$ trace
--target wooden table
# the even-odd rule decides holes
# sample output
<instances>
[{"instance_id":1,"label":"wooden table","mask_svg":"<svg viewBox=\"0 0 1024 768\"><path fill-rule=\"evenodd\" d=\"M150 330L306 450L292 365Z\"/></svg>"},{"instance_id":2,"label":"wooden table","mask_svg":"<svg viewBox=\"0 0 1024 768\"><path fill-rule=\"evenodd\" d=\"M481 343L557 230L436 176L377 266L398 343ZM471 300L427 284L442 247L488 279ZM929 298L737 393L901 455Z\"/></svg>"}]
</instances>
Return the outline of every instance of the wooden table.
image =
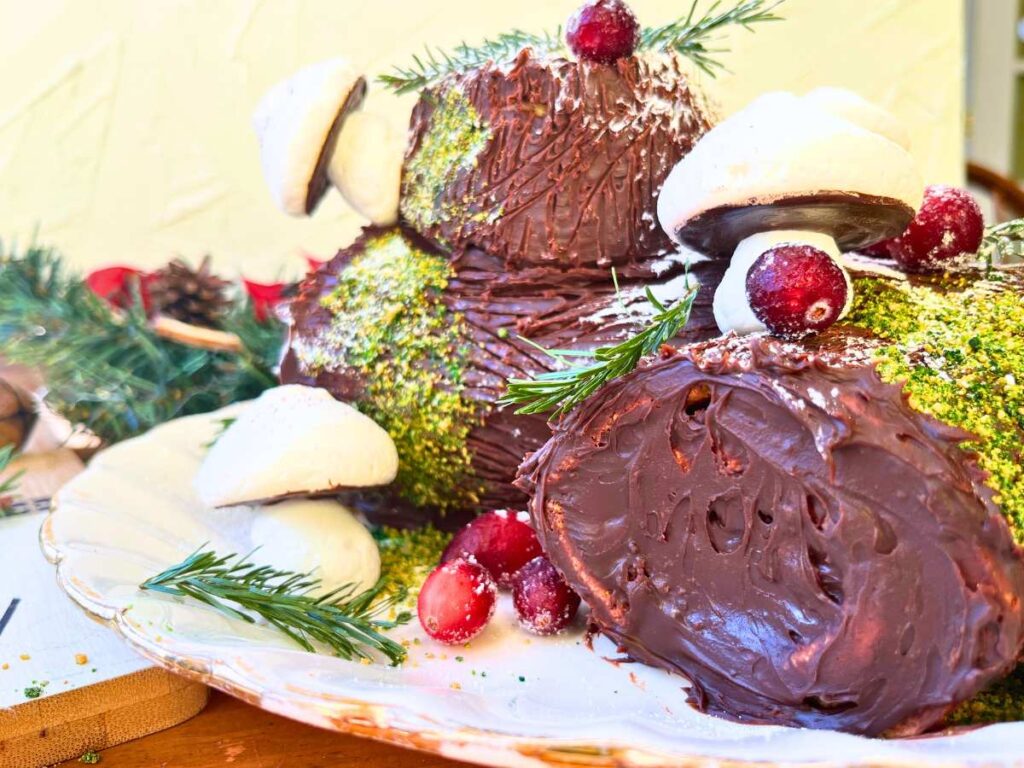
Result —
<instances>
[{"instance_id":1,"label":"wooden table","mask_svg":"<svg viewBox=\"0 0 1024 768\"><path fill-rule=\"evenodd\" d=\"M156 734L106 750L101 755L101 768L213 768L220 765L235 768L320 768L351 766L370 768L464 768L464 764L352 736L334 733L299 724L252 707L219 692L214 692L205 711L184 724ZM82 768L79 761L68 761L61 768Z\"/></svg>"}]
</instances>

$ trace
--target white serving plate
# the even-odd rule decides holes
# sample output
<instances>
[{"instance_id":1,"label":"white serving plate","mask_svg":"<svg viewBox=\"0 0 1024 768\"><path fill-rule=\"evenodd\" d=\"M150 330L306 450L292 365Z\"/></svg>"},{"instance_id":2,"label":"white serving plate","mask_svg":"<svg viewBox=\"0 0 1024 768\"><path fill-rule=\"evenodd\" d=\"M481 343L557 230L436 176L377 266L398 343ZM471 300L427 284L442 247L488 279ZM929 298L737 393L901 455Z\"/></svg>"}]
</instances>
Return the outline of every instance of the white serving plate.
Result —
<instances>
[{"instance_id":1,"label":"white serving plate","mask_svg":"<svg viewBox=\"0 0 1024 768\"><path fill-rule=\"evenodd\" d=\"M580 630L554 639L535 638L515 627L507 595L488 629L466 648L444 647L426 638L416 622L395 632L396 638L413 640L408 661L400 668L362 664L303 652L274 631L228 618L204 606L136 589L143 580L177 562L207 541L220 552L249 552L250 512L203 509L192 490L192 479L207 443L236 406L217 413L177 420L98 454L87 470L61 491L40 535L45 554L57 567L59 584L84 610L109 623L131 646L150 660L276 713L317 726L362 735L463 760L499 766L582 765L592 766L717 765L760 763L826 766L1024 766L1024 723L997 725L958 734L911 740L869 739L838 733L732 723L695 712L685 703L685 679L636 664L617 663L615 647L600 637L589 650Z\"/></svg>"}]
</instances>

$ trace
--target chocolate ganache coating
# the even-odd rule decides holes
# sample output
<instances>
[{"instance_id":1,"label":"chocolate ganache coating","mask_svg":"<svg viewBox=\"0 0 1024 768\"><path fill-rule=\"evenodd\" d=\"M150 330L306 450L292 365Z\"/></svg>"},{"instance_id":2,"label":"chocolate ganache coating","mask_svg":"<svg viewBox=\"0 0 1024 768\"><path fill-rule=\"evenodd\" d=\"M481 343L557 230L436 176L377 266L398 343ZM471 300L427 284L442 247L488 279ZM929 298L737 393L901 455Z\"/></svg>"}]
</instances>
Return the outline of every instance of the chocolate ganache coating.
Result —
<instances>
[{"instance_id":1,"label":"chocolate ganache coating","mask_svg":"<svg viewBox=\"0 0 1024 768\"><path fill-rule=\"evenodd\" d=\"M761 337L716 339L672 353L611 384L564 419L549 442L523 464L519 484L531 493L530 510L544 550L592 609L591 621L637 660L686 675L692 682L691 701L702 710L743 721L838 729L871 735L917 733L937 723L951 707L1011 670L1024 644L1024 561L972 455L960 447L967 435L911 408L901 387L883 382L871 360L873 340L833 334L812 345L786 344Z\"/></svg>"},{"instance_id":2,"label":"chocolate ganache coating","mask_svg":"<svg viewBox=\"0 0 1024 768\"><path fill-rule=\"evenodd\" d=\"M304 282L290 308L290 336L281 371L282 382L323 386L340 399L356 404L388 430L396 442L401 460L396 490L403 499L424 507L473 508L524 507L526 496L511 485L523 455L542 446L552 432L543 416L516 416L511 408L495 407L509 377L527 377L553 368L554 361L529 342L548 348L589 349L621 340L646 322L653 311L643 292L649 284L663 302L681 297L689 281L702 285L681 343L718 335L712 313L713 291L724 269L723 262L706 260L687 266L675 255L618 270L619 294L604 267L581 267L568 271L539 267L508 272L502 259L475 248L449 257L406 228L368 228L360 238Z\"/></svg>"},{"instance_id":3,"label":"chocolate ganache coating","mask_svg":"<svg viewBox=\"0 0 1024 768\"><path fill-rule=\"evenodd\" d=\"M609 65L541 57L526 48L510 66L490 63L466 73L454 75L423 94L411 117L411 140L403 171L401 213L409 225L446 249L478 248L500 257L510 269L532 266L624 265L676 250L656 220L656 197L669 172L711 125L706 110L674 55L628 57Z\"/></svg>"}]
</instances>

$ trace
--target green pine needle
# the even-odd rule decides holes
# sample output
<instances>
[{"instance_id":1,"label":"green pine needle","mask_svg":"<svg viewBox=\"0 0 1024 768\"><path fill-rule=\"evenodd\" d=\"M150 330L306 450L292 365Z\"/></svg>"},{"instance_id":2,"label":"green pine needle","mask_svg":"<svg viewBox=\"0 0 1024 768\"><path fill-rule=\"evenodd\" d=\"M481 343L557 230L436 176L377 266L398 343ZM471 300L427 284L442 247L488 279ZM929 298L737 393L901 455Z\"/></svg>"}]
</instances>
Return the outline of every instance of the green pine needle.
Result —
<instances>
[{"instance_id":1,"label":"green pine needle","mask_svg":"<svg viewBox=\"0 0 1024 768\"><path fill-rule=\"evenodd\" d=\"M254 564L248 558L234 554L219 557L215 552L200 549L178 564L140 584L142 589L197 600L231 617L255 624L254 615L262 618L308 652L316 652L315 642L328 646L338 657L374 660L373 652L380 654L396 665L405 660L406 652L402 645L381 633L410 621L411 613L401 612L392 619L381 618L405 597L403 593L381 596L384 585L381 581L369 590L357 593L353 585L344 586L318 597L309 594L320 585L320 580L308 573L297 573Z\"/></svg>"},{"instance_id":2,"label":"green pine needle","mask_svg":"<svg viewBox=\"0 0 1024 768\"><path fill-rule=\"evenodd\" d=\"M466 71L492 61L498 63L510 61L524 48L531 47L540 55L554 54L565 50L560 26L552 33L533 34L517 29L499 35L492 39L486 39L478 46L470 46L464 42L455 47L451 53L427 46L422 56L414 55L412 64L407 67L395 67L392 73L379 76L379 80L399 94L421 90L453 73Z\"/></svg>"},{"instance_id":3,"label":"green pine needle","mask_svg":"<svg viewBox=\"0 0 1024 768\"><path fill-rule=\"evenodd\" d=\"M755 24L781 20L773 11L785 0L744 0L728 10L720 11L721 1L717 0L697 19L698 0L694 0L686 16L662 26L645 28L641 34L638 49L645 50L674 51L690 59L702 70L713 77L726 68L718 59L719 54L726 53L728 49L708 47L719 31L728 26L739 26L752 32Z\"/></svg>"},{"instance_id":4,"label":"green pine needle","mask_svg":"<svg viewBox=\"0 0 1024 768\"><path fill-rule=\"evenodd\" d=\"M139 305L125 313L116 314L86 286L79 276L68 270L61 256L48 249L33 245L20 254L0 250L0 348L8 361L42 369L48 379L47 403L75 424L82 424L109 443L139 434L158 424L180 416L212 411L234 402L251 398L277 383L272 371L283 339L283 328L278 321L256 322L246 301L237 300L222 329L239 335L244 350L239 354L196 349L155 335Z\"/></svg>"},{"instance_id":5,"label":"green pine needle","mask_svg":"<svg viewBox=\"0 0 1024 768\"><path fill-rule=\"evenodd\" d=\"M550 350L534 345L559 362L568 365L566 369L538 374L534 379L513 379L508 382L506 392L498 403L519 405L516 414L534 414L552 411L557 416L567 412L607 383L634 370L642 358L654 354L666 343L678 334L688 321L697 292L693 287L670 308L664 307L647 287L647 298L658 312L644 330L617 345L599 348L592 353L569 350ZM580 365L572 365L572 360L581 357L591 358L591 362Z\"/></svg>"},{"instance_id":6,"label":"green pine needle","mask_svg":"<svg viewBox=\"0 0 1024 768\"><path fill-rule=\"evenodd\" d=\"M644 28L640 34L637 51L674 51L692 60L701 69L713 77L725 67L717 58L727 49L708 47L723 27L739 26L752 31L755 24L779 20L774 11L785 0L745 0L726 10L719 11L721 0L716 0L698 17L699 0L693 0L688 13L676 20L661 26ZM524 48L531 47L540 55L566 55L567 50L560 26L555 31L533 34L518 29L485 40L475 47L462 42L450 53L438 48L426 48L423 56L413 56L413 63L406 67L395 67L392 73L380 76L379 80L399 94L421 90L434 84L453 73L465 72L489 62L508 63Z\"/></svg>"},{"instance_id":7,"label":"green pine needle","mask_svg":"<svg viewBox=\"0 0 1024 768\"><path fill-rule=\"evenodd\" d=\"M989 264L1017 259L1024 259L1024 217L988 227L985 232L979 252L983 259Z\"/></svg>"}]
</instances>

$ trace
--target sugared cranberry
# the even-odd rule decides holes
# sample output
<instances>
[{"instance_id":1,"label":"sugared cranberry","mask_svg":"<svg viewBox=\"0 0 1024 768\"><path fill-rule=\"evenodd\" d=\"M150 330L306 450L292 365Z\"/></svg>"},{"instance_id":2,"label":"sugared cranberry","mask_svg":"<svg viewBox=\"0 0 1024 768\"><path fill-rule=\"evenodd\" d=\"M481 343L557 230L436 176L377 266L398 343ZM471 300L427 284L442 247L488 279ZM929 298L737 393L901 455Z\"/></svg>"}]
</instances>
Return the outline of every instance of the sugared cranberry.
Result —
<instances>
[{"instance_id":1,"label":"sugared cranberry","mask_svg":"<svg viewBox=\"0 0 1024 768\"><path fill-rule=\"evenodd\" d=\"M781 338L790 339L825 330L838 320L844 309L848 294L848 285L843 271L827 253L810 245L794 244L782 244L766 251L758 257L747 274L746 285L747 298L754 313L772 334Z\"/></svg>"},{"instance_id":2,"label":"sugared cranberry","mask_svg":"<svg viewBox=\"0 0 1024 768\"><path fill-rule=\"evenodd\" d=\"M892 251L893 246L897 239L895 238L890 238L860 249L861 254L875 258L886 259L893 258Z\"/></svg>"},{"instance_id":3,"label":"sugared cranberry","mask_svg":"<svg viewBox=\"0 0 1024 768\"><path fill-rule=\"evenodd\" d=\"M638 41L639 25L631 9L621 0L591 0L579 8L569 19L566 29L566 39L569 46L579 59L589 61L608 64L632 54Z\"/></svg>"},{"instance_id":4,"label":"sugared cranberry","mask_svg":"<svg viewBox=\"0 0 1024 768\"><path fill-rule=\"evenodd\" d=\"M529 517L524 513L517 513L505 510L486 512L456 533L440 558L442 563L461 557L473 559L487 570L499 586L508 587L512 576L519 568L542 552L539 542L533 530L526 521Z\"/></svg>"},{"instance_id":5,"label":"sugared cranberry","mask_svg":"<svg viewBox=\"0 0 1024 768\"><path fill-rule=\"evenodd\" d=\"M427 577L418 596L417 610L420 622L427 634L434 639L447 644L462 644L475 636L486 626L494 611L497 591L493 580L487 571L479 565L466 559L459 558L438 566Z\"/></svg>"},{"instance_id":6,"label":"sugared cranberry","mask_svg":"<svg viewBox=\"0 0 1024 768\"><path fill-rule=\"evenodd\" d=\"M533 559L516 572L512 580L514 605L522 627L541 636L555 634L566 628L575 616L580 604L580 597L572 590L563 577L546 557L540 556Z\"/></svg>"},{"instance_id":7,"label":"sugared cranberry","mask_svg":"<svg viewBox=\"0 0 1024 768\"><path fill-rule=\"evenodd\" d=\"M904 233L890 243L889 252L903 270L910 272L940 271L954 264L959 258L976 253L981 245L984 232L984 222L982 212L975 198L967 190L943 185L927 186L921 208Z\"/></svg>"}]
</instances>

